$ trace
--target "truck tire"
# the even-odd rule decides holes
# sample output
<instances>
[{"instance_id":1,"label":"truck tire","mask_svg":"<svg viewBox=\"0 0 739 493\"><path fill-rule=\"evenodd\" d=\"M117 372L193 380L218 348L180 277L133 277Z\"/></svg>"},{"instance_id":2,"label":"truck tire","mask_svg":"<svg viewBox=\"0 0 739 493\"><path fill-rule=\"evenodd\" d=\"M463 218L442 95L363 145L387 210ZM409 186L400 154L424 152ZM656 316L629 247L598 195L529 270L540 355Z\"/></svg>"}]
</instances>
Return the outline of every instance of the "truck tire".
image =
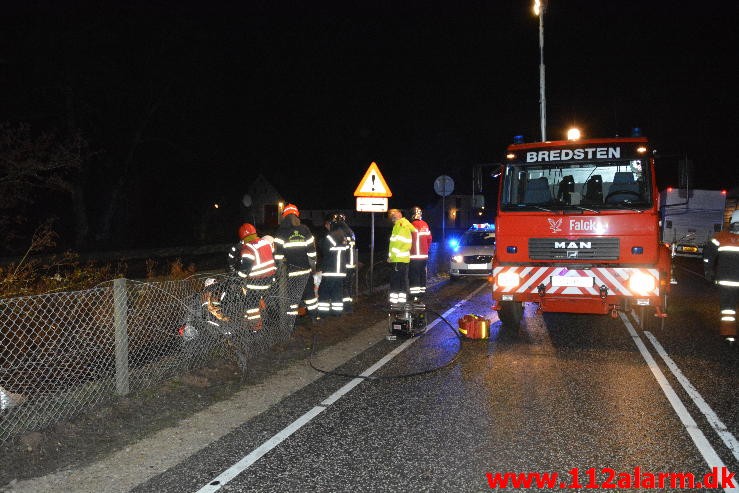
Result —
<instances>
[{"instance_id":1,"label":"truck tire","mask_svg":"<svg viewBox=\"0 0 739 493\"><path fill-rule=\"evenodd\" d=\"M509 329L518 329L523 317L523 306L521 302L509 301L502 301L500 309L498 311L498 316L504 328Z\"/></svg>"}]
</instances>

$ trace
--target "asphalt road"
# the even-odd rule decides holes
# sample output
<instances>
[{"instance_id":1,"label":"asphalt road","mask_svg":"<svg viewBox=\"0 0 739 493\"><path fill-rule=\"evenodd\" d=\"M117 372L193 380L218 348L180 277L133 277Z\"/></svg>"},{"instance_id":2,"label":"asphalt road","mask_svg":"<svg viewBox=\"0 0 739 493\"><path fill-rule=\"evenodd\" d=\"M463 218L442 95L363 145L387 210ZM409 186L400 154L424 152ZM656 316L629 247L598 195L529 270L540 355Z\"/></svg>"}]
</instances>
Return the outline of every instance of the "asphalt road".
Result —
<instances>
[{"instance_id":1,"label":"asphalt road","mask_svg":"<svg viewBox=\"0 0 739 493\"><path fill-rule=\"evenodd\" d=\"M717 292L698 275L699 262L681 260L678 271L679 283L670 298L670 316L663 325L652 317L642 329L633 314L611 317L537 313L533 304L527 308L523 325L517 330L505 330L494 322L488 341L460 340L442 320L434 322L425 336L408 340L380 341L334 371L348 375L371 375L372 379L325 375L250 419L184 461L140 484L134 491L239 491L248 492L321 491L489 491L497 473L559 473L552 487L585 491L595 483L620 489L634 488L634 470L639 467L642 481L660 473L693 473L700 482L712 466L739 473L739 350L725 344L717 337ZM471 297L453 307L429 305L454 325L461 315L472 313L498 320L490 310L490 296L482 281L459 280ZM673 490L668 479L664 490Z\"/></svg>"}]
</instances>

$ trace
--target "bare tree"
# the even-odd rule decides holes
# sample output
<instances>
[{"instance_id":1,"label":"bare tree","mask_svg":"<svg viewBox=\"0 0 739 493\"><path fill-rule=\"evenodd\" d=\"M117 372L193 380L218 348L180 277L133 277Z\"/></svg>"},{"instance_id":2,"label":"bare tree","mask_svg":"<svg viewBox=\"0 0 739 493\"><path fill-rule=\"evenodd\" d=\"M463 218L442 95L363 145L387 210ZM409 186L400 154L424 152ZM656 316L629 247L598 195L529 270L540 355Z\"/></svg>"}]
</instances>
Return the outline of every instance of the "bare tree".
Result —
<instances>
[{"instance_id":1,"label":"bare tree","mask_svg":"<svg viewBox=\"0 0 739 493\"><path fill-rule=\"evenodd\" d=\"M22 123L18 124L4 123L0 125L0 233L8 237L14 234L13 224L17 224L22 217L24 208L39 201L43 194L50 192L61 192L68 195L73 192L72 182L76 173L90 154L85 140L78 133L67 137L59 137L53 133L33 133L30 126Z\"/></svg>"}]
</instances>

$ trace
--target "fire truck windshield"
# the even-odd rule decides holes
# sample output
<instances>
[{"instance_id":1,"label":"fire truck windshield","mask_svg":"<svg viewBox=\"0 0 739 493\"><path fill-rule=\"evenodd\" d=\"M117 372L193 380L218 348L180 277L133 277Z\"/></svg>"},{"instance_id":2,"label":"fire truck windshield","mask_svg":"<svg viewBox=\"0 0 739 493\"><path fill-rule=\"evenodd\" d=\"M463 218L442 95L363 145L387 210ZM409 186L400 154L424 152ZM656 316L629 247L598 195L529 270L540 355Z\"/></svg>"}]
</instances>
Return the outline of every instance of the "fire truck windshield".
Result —
<instances>
[{"instance_id":1,"label":"fire truck windshield","mask_svg":"<svg viewBox=\"0 0 739 493\"><path fill-rule=\"evenodd\" d=\"M644 159L605 161L552 163L508 163L506 167L501 198L501 209L506 210L536 209L550 211L570 208L599 211L605 209L611 210L616 209L644 210L650 208L652 203L650 176L648 160Z\"/></svg>"}]
</instances>

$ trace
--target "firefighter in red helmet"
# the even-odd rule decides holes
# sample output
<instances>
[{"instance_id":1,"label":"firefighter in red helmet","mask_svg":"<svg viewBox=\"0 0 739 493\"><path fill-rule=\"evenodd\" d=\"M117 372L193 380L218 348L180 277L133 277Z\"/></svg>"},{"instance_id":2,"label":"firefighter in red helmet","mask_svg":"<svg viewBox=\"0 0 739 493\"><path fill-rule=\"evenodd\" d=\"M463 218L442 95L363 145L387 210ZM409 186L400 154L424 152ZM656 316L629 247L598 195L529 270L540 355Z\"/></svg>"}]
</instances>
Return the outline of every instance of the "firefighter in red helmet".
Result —
<instances>
[{"instance_id":1,"label":"firefighter in red helmet","mask_svg":"<svg viewBox=\"0 0 739 493\"><path fill-rule=\"evenodd\" d=\"M229 270L244 280L244 290L246 297L246 308L244 317L249 327L253 330L261 329L262 324L260 307L266 303L267 294L274 280L276 269L271 242L259 237L255 227L249 223L244 223L238 228L239 243L231 247L228 256L228 262Z\"/></svg>"},{"instance_id":2,"label":"firefighter in red helmet","mask_svg":"<svg viewBox=\"0 0 739 493\"><path fill-rule=\"evenodd\" d=\"M288 204L283 210L281 222L274 236L275 260L286 267L288 286L304 284L304 288L300 295L293 295L293 289L289 289L290 300L287 315L296 316L300 314L308 314L312 320L316 317L318 303L313 276L316 269L316 263L317 255L314 237L309 228L300 221L298 208L293 204Z\"/></svg>"}]
</instances>

